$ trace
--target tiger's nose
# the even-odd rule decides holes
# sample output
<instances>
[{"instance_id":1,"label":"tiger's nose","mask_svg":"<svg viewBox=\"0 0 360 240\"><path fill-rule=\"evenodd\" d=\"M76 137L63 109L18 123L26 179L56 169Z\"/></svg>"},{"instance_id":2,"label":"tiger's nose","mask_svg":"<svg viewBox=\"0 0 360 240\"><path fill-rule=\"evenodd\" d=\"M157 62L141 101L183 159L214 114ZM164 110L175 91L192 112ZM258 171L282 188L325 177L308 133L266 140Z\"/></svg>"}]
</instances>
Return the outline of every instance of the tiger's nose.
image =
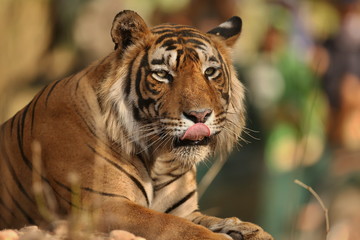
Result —
<instances>
[{"instance_id":1,"label":"tiger's nose","mask_svg":"<svg viewBox=\"0 0 360 240\"><path fill-rule=\"evenodd\" d=\"M210 109L203 109L201 110L195 110L187 112L183 112L183 115L188 119L194 122L195 123L205 123L206 121L212 113L212 110Z\"/></svg>"}]
</instances>

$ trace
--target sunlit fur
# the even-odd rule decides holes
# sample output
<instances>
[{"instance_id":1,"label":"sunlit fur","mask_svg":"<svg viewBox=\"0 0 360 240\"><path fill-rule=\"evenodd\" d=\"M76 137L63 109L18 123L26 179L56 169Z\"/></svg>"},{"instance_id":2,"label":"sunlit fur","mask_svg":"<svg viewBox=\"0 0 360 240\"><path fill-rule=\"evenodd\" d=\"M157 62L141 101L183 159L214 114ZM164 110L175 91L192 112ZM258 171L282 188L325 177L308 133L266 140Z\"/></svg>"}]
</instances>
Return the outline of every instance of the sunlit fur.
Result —
<instances>
[{"instance_id":1,"label":"sunlit fur","mask_svg":"<svg viewBox=\"0 0 360 240\"><path fill-rule=\"evenodd\" d=\"M147 239L168 240L223 240L227 239L270 240L270 236L254 224L243 222L236 218L223 219L204 215L199 211L196 177L196 163L215 153L228 153L237 142L244 124L243 88L230 61L230 49L240 34L241 28L241 19L235 16L207 33L202 33L193 27L165 24L149 29L143 19L133 11L122 11L115 17L111 31L111 36L116 48L108 56L77 73L45 86L34 99L13 117L0 126L0 228L20 228L26 225L48 226L49 222L70 217L72 213L92 213L95 230L107 232L113 229L127 230ZM202 126L207 131L194 139L184 138L190 127ZM189 113L194 112L207 113L199 119Z\"/></svg>"},{"instance_id":2,"label":"sunlit fur","mask_svg":"<svg viewBox=\"0 0 360 240\"><path fill-rule=\"evenodd\" d=\"M170 64L165 66L175 76L179 73L170 66L179 64L178 68L187 70L187 66L198 67L199 73L205 70L207 62L201 63L202 57L196 65L187 55L188 60L180 63L176 63L176 49L168 52L161 47L161 43L170 39L177 41L176 37L167 38L159 44L155 44L156 40L164 34L157 34L155 30L162 26L157 26L152 34L147 34L144 39L129 47L125 53L121 61L112 63L112 73L101 86L100 93L105 124L110 138L121 145L128 155L142 152L146 152L150 158L156 157L161 153L173 153L174 157L186 165L191 165L204 159L215 152L229 152L237 141L244 125L244 109L243 102L244 92L243 87L237 77L231 63L229 49L215 37L184 26L183 30L190 30L212 42L204 42L205 52L216 52L212 55L220 54L229 73L228 79L224 76L224 82L229 82L229 101L227 102L219 97L214 91L208 94L217 102L221 104L220 112L216 113L213 122L213 128L220 132L213 138L209 146L198 146L178 148L174 149L172 143L177 136L173 129L184 124L179 116L184 106L174 105L161 105L160 101L155 104L150 104L143 113L142 122L134 119L133 106L137 106L138 94L134 89L137 73L142 72L141 82L152 76L145 76L145 71L142 65L142 59L146 53L148 57L147 64L152 60L169 57ZM189 103L192 97L206 94L199 89L194 88L192 93L187 95ZM125 96L124 90L129 77L132 82L130 95ZM179 30L174 26L168 25L169 32L165 34L175 33ZM173 93L171 89L166 89L164 95L180 94L179 90ZM159 82L157 88L168 88L169 84ZM182 81L174 76L174 81ZM156 112L156 104L161 106ZM219 89L219 91L227 91L227 89ZM208 105L212 108L220 107ZM131 69L131 75L129 76L129 69ZM170 127L165 123L171 123ZM163 112L169 114L164 116ZM198 81L205 81L203 78ZM196 108L196 105L190 107Z\"/></svg>"}]
</instances>

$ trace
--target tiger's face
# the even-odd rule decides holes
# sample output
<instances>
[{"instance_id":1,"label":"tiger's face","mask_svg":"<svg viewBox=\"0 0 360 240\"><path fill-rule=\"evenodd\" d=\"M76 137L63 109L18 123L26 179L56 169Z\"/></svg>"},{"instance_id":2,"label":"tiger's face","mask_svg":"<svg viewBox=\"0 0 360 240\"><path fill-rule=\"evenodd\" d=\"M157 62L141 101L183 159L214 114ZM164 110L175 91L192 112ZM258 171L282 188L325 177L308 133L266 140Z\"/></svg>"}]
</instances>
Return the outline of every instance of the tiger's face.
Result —
<instances>
[{"instance_id":1,"label":"tiger's face","mask_svg":"<svg viewBox=\"0 0 360 240\"><path fill-rule=\"evenodd\" d=\"M240 33L233 29L242 25L234 19L230 20L207 34L201 32L191 27L167 24L158 26L150 30L143 26L141 19L131 25L141 27L143 32L136 42L131 41L130 45L124 47L129 39L118 41L114 40L123 59L120 65L116 70L120 76L112 84L110 92L111 105L115 107L118 116L113 121L122 122L129 142L133 143L140 152L145 152L151 155L157 155L168 153L187 164L192 164L204 159L218 148L228 148L226 141L236 141L243 125L243 113L242 104L243 89L237 78L229 59L225 38L218 36L225 30L229 30L228 39Z\"/></svg>"},{"instance_id":2,"label":"tiger's face","mask_svg":"<svg viewBox=\"0 0 360 240\"><path fill-rule=\"evenodd\" d=\"M132 100L139 111L134 114L135 119L145 125L150 124L148 129L156 135L147 144L157 141L183 158L197 158L201 155L206 155L211 152L216 140L215 136L223 130L229 101L229 86L228 71L221 55L214 47L210 39L194 29L183 27L179 30L173 26L167 26L168 31L164 32L163 27L158 30L153 30L154 33L161 31L155 42L144 56L144 63L140 71L145 75L135 88L139 91ZM170 36L161 39L165 34Z\"/></svg>"}]
</instances>

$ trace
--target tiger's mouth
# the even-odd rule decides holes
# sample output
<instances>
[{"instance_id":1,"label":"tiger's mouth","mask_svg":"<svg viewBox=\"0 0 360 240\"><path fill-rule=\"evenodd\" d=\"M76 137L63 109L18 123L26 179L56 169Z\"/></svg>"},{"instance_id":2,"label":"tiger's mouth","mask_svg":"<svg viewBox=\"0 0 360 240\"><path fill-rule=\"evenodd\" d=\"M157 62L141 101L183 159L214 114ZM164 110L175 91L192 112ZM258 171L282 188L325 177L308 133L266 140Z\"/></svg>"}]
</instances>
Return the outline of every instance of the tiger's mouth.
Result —
<instances>
[{"instance_id":1,"label":"tiger's mouth","mask_svg":"<svg viewBox=\"0 0 360 240\"><path fill-rule=\"evenodd\" d=\"M186 139L181 140L181 138L176 138L173 143L173 146L176 148L187 146L205 146L209 144L210 142L210 137L204 137L201 139L194 140Z\"/></svg>"},{"instance_id":2,"label":"tiger's mouth","mask_svg":"<svg viewBox=\"0 0 360 240\"><path fill-rule=\"evenodd\" d=\"M201 146L208 145L210 140L211 132L208 126L202 123L197 123L188 128L182 136L177 138L174 142L174 147L191 146Z\"/></svg>"}]
</instances>

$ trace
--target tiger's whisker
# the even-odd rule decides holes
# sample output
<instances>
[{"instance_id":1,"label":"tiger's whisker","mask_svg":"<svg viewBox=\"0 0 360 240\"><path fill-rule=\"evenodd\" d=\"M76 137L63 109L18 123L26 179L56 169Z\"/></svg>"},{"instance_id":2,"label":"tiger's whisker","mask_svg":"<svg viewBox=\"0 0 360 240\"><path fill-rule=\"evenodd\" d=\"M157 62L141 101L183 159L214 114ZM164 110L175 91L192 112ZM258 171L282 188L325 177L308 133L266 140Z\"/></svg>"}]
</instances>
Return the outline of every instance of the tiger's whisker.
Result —
<instances>
[{"instance_id":1,"label":"tiger's whisker","mask_svg":"<svg viewBox=\"0 0 360 240\"><path fill-rule=\"evenodd\" d=\"M163 139L153 151L154 153L158 150L160 146L167 145L164 143L168 143L167 139L170 138L171 138L171 136L167 134L166 134Z\"/></svg>"},{"instance_id":2,"label":"tiger's whisker","mask_svg":"<svg viewBox=\"0 0 360 240\"><path fill-rule=\"evenodd\" d=\"M152 142L139 152L137 154L141 153L148 150L149 149L154 145L161 141L164 137L162 136L160 137L154 141ZM151 136L153 137L147 141L147 142L157 136L158 135L153 135L155 136Z\"/></svg>"}]
</instances>

